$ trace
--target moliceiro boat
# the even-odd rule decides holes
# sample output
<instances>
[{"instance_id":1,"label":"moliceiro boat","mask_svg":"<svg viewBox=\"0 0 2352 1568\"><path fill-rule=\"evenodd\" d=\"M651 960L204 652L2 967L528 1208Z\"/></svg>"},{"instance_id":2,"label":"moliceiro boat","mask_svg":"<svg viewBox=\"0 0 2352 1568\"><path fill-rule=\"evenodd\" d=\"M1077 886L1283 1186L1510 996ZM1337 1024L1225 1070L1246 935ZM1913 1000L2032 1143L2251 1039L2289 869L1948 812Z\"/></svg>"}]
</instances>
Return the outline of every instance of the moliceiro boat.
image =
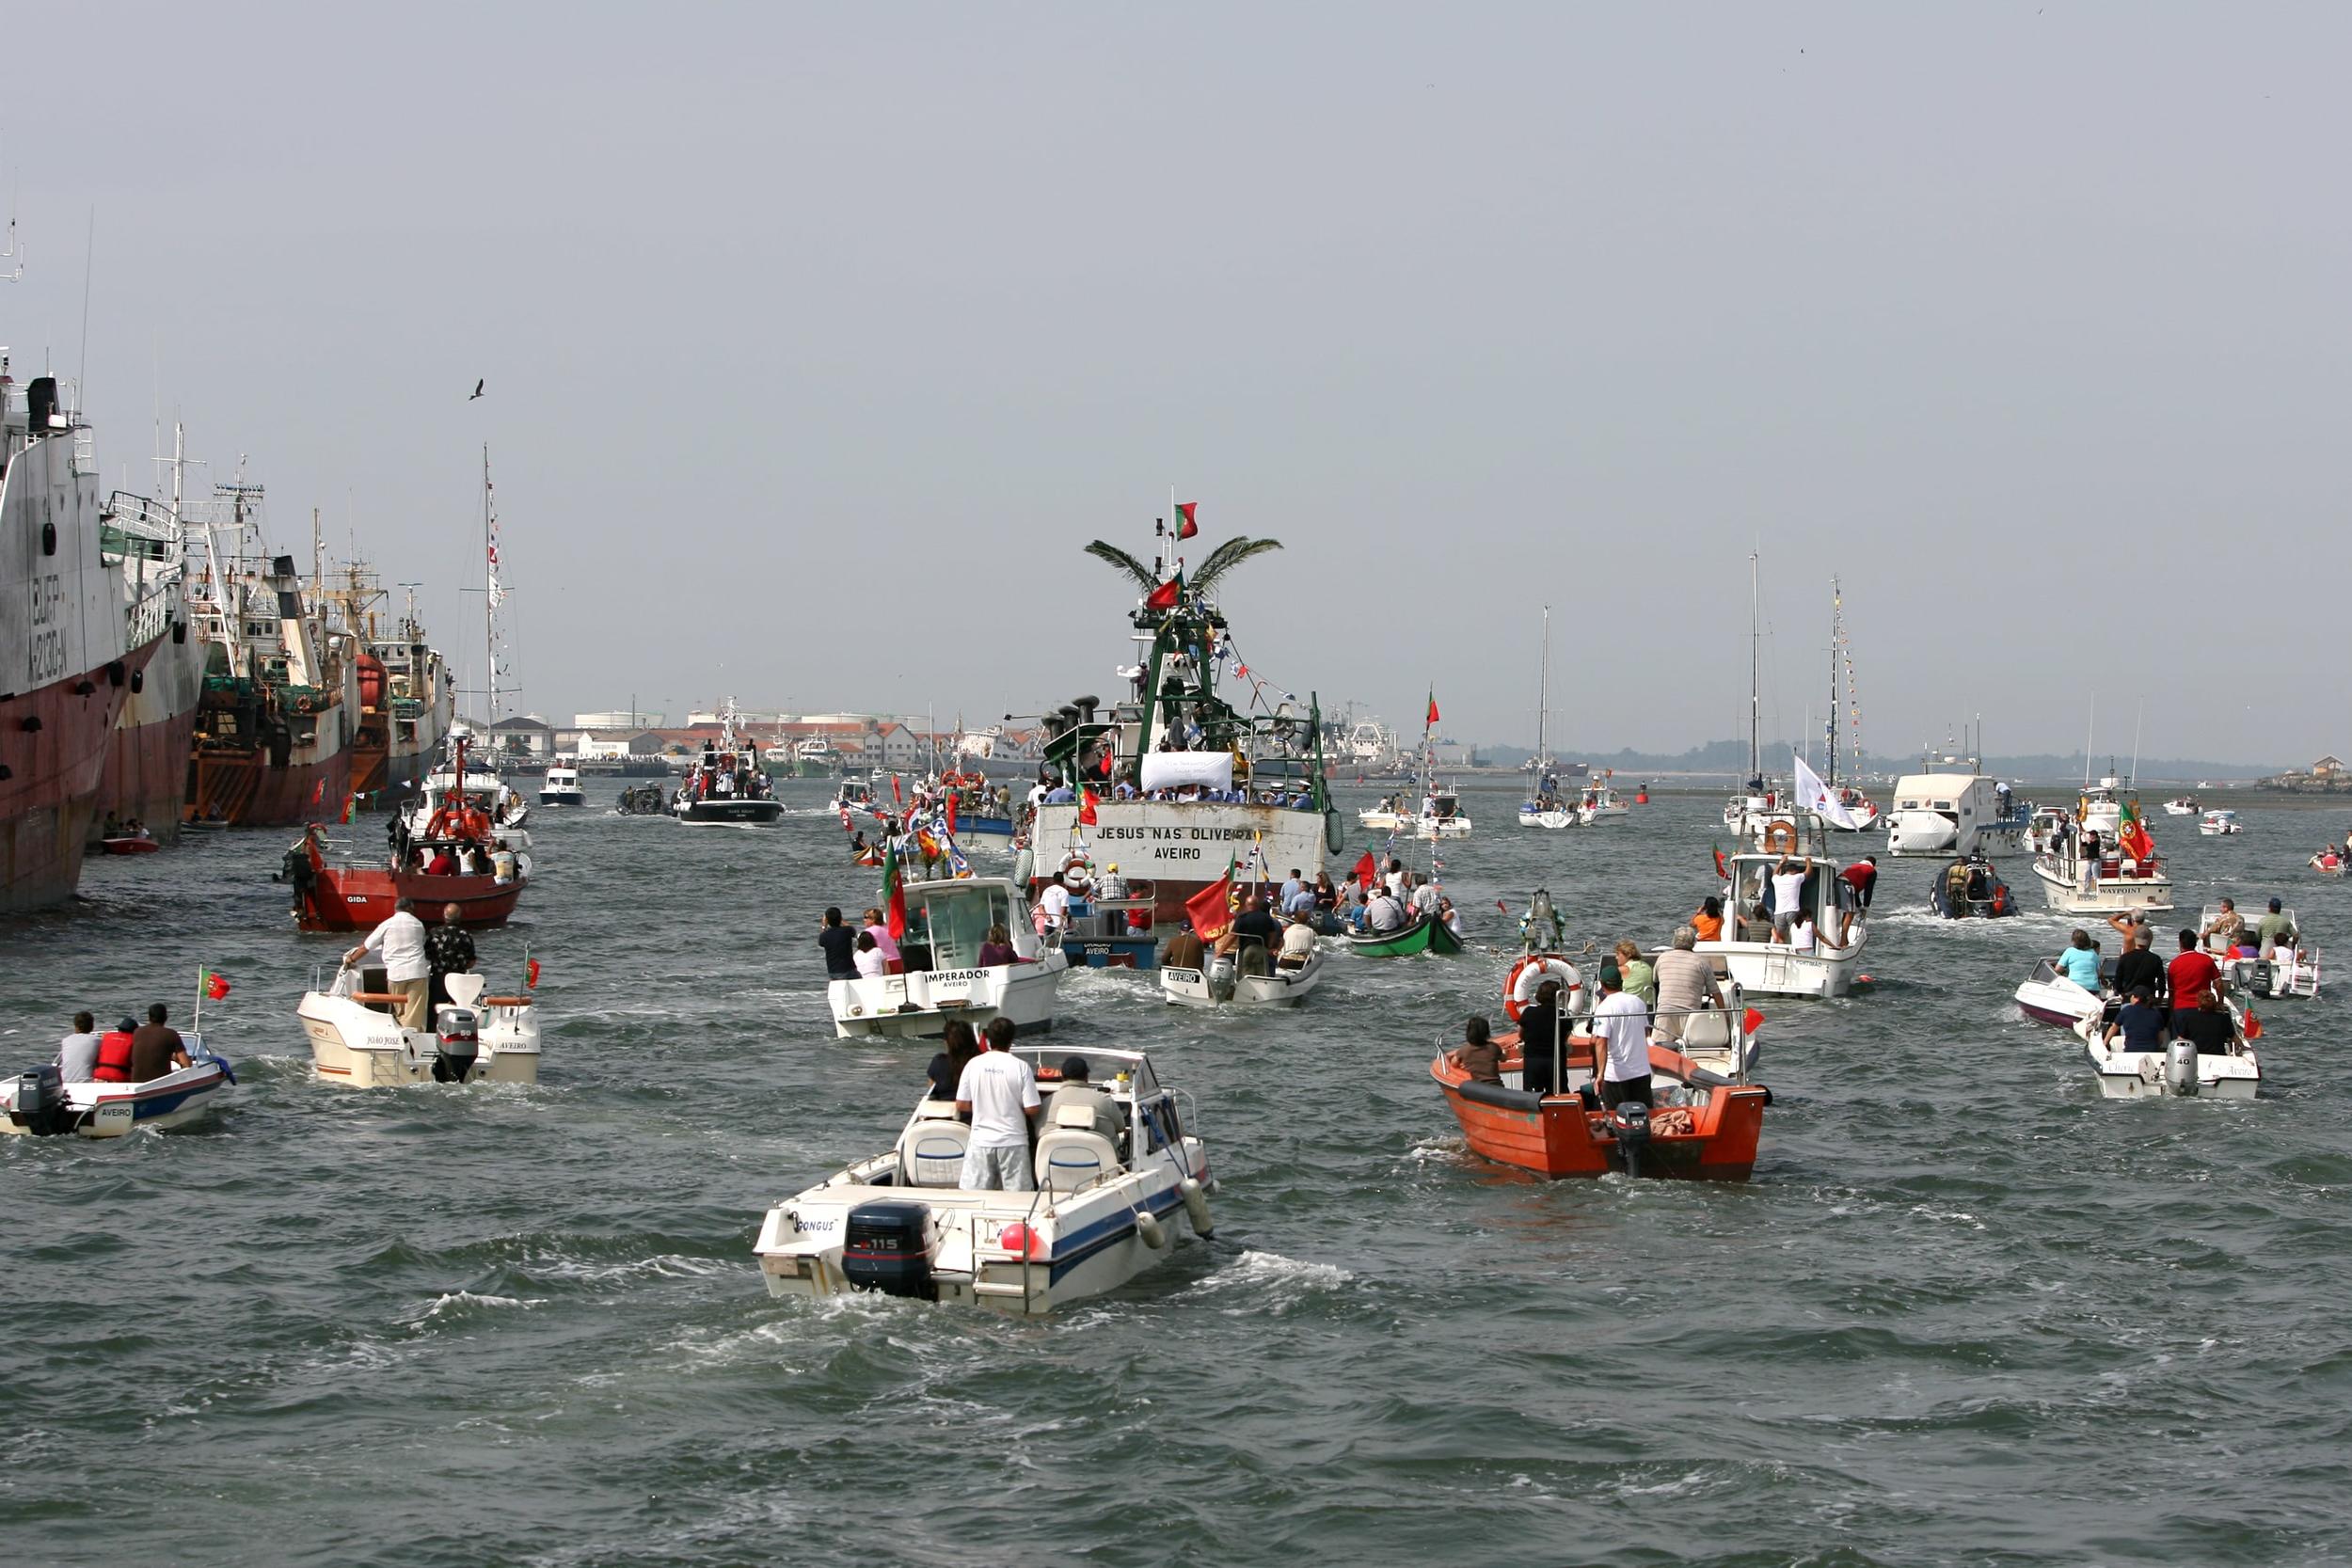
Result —
<instances>
[{"instance_id":1,"label":"moliceiro boat","mask_svg":"<svg viewBox=\"0 0 2352 1568\"><path fill-rule=\"evenodd\" d=\"M1406 956L1426 952L1448 956L1463 951L1463 942L1444 922L1433 916L1422 915L1394 932L1349 933L1345 939L1356 953L1368 957Z\"/></svg>"},{"instance_id":2,"label":"moliceiro boat","mask_svg":"<svg viewBox=\"0 0 2352 1568\"><path fill-rule=\"evenodd\" d=\"M1009 878L972 878L908 882L902 888L906 927L899 941L903 973L829 980L827 990L838 1037L938 1037L951 1020L961 1019L977 1030L996 1017L1008 1018L1021 1034L1052 1029L1058 984L1070 962L1059 943L1040 940L1024 893ZM1010 963L980 964L981 949L997 928L1006 932L1015 957Z\"/></svg>"},{"instance_id":3,"label":"moliceiro boat","mask_svg":"<svg viewBox=\"0 0 2352 1568\"><path fill-rule=\"evenodd\" d=\"M892 1148L850 1165L767 1211L754 1249L772 1296L822 1296L860 1291L1037 1316L1124 1284L1171 1253L1185 1229L1211 1236L1209 1162L1189 1115L1141 1052L1022 1047L1013 1053L1032 1065L1041 1092L1058 1087L1064 1057L1082 1055L1091 1083L1108 1095L1109 1120L1088 1104L1046 1102L1041 1132L1032 1154L1037 1191L974 1190L959 1186L970 1131L946 1101L921 1101Z\"/></svg>"},{"instance_id":4,"label":"moliceiro boat","mask_svg":"<svg viewBox=\"0 0 2352 1568\"><path fill-rule=\"evenodd\" d=\"M1343 822L1330 801L1324 764L1320 711L1311 691L1303 704L1245 663L1214 596L1217 584L1239 562L1280 546L1271 539L1229 538L1187 573L1177 533L1163 518L1152 565L1100 540L1087 547L1145 589L1128 616L1136 661L1119 670L1126 695L1107 706L1089 694L1042 716L1044 757L1065 783L1036 808L1030 833L1035 876L1051 878L1075 849L1124 864L1133 879L1153 887L1157 920L1173 927L1192 895L1218 880L1234 856L1256 855L1278 874L1294 866L1311 876L1343 847Z\"/></svg>"},{"instance_id":5,"label":"moliceiro boat","mask_svg":"<svg viewBox=\"0 0 2352 1568\"><path fill-rule=\"evenodd\" d=\"M41 1136L72 1133L92 1138L118 1137L140 1129L160 1131L186 1124L211 1112L219 1090L236 1082L229 1062L205 1047L200 1032L182 1031L182 1039L192 1064L146 1082L64 1082L52 1062L0 1085L0 1133Z\"/></svg>"},{"instance_id":6,"label":"moliceiro boat","mask_svg":"<svg viewBox=\"0 0 2352 1568\"><path fill-rule=\"evenodd\" d=\"M327 990L311 989L295 1008L310 1045L315 1069L329 1083L359 1088L440 1083L536 1083L539 1074L540 1029L533 999L529 994L485 995L486 978L479 973L450 974L444 981L451 1000L435 1008L430 1029L405 1029L396 1018L403 995L387 990L363 990L364 975L381 976L381 969L361 972L345 967Z\"/></svg>"}]
</instances>

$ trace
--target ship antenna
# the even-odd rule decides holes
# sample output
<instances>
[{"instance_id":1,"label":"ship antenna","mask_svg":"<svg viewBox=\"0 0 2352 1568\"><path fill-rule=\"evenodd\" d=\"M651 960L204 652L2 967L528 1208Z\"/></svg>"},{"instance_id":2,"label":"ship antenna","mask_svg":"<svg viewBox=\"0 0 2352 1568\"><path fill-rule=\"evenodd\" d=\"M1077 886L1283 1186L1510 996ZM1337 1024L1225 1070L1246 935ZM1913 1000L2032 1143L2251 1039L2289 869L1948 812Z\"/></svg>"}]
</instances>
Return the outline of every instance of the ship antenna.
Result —
<instances>
[{"instance_id":1,"label":"ship antenna","mask_svg":"<svg viewBox=\"0 0 2352 1568\"><path fill-rule=\"evenodd\" d=\"M13 178L10 182L9 212L7 226L5 245L0 245L0 264L13 261L15 264L12 270L0 272L0 281L13 282L22 278L25 250L19 238L17 212L18 183Z\"/></svg>"}]
</instances>

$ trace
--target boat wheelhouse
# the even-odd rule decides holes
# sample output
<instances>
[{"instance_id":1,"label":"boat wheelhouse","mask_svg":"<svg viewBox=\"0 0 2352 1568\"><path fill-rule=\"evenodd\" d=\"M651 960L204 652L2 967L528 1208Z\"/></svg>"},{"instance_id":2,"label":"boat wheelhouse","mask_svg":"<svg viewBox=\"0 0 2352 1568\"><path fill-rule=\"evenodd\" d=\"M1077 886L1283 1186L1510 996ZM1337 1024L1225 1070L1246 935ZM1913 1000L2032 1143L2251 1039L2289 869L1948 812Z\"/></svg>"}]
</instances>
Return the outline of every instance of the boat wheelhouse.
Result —
<instances>
[{"instance_id":1,"label":"boat wheelhouse","mask_svg":"<svg viewBox=\"0 0 2352 1568\"><path fill-rule=\"evenodd\" d=\"M1725 872L1724 937L1696 943L1699 954L1713 957L1747 995L1831 998L1848 995L1861 977L1861 959L1868 936L1867 913L1857 906L1851 887L1840 876L1841 861L1828 852L1824 832L1816 827L1808 846L1789 828L1767 833L1761 848L1745 848L1720 859Z\"/></svg>"},{"instance_id":2,"label":"boat wheelhouse","mask_svg":"<svg viewBox=\"0 0 2352 1568\"><path fill-rule=\"evenodd\" d=\"M1057 986L1070 962L1061 946L1039 938L1024 891L1010 879L972 877L907 882L902 888L908 925L898 942L902 973L829 980L828 998L839 1037L938 1037L949 1022L960 1018L977 1030L1001 1015L1022 1034L1050 1031L1054 1023ZM981 948L1001 929L1015 955L1011 963L980 964Z\"/></svg>"},{"instance_id":3,"label":"boat wheelhouse","mask_svg":"<svg viewBox=\"0 0 2352 1568\"><path fill-rule=\"evenodd\" d=\"M1898 779L1888 825L1888 848L1891 855L1949 857L2018 849L2027 822L2002 784L1977 770L1974 758L1944 758L1943 763L1963 763L1964 768L1939 768Z\"/></svg>"}]
</instances>

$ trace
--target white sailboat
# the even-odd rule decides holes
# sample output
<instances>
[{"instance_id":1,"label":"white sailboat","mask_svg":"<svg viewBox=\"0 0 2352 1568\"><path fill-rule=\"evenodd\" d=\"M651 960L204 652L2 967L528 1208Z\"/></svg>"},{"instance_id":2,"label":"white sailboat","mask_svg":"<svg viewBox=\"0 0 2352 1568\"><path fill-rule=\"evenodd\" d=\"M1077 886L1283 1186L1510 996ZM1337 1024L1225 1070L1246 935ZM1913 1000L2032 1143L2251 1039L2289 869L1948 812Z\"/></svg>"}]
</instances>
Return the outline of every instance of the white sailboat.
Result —
<instances>
[{"instance_id":1,"label":"white sailboat","mask_svg":"<svg viewBox=\"0 0 2352 1568\"><path fill-rule=\"evenodd\" d=\"M1548 749L1549 627L1549 609L1543 606L1543 627L1538 711L1538 744L1530 767L1532 786L1529 797L1519 807L1518 820L1522 827L1556 830L1574 826L1578 816L1560 797L1554 761Z\"/></svg>"},{"instance_id":2,"label":"white sailboat","mask_svg":"<svg viewBox=\"0 0 2352 1568\"><path fill-rule=\"evenodd\" d=\"M1437 785L1434 780L1434 725L1438 717L1433 690L1428 701L1419 774L1421 801L1418 812L1406 812L1403 799L1393 797L1379 806L1359 812L1359 821L1363 826L1431 841L1469 836L1472 826L1470 819L1460 813L1458 791Z\"/></svg>"},{"instance_id":3,"label":"white sailboat","mask_svg":"<svg viewBox=\"0 0 2352 1568\"><path fill-rule=\"evenodd\" d=\"M1723 813L1724 825L1744 838L1752 836L1758 838L1775 825L1787 824L1793 833L1796 825L1787 791L1774 788L1763 774L1760 756L1760 590L1757 554L1751 551L1751 626L1750 740L1747 774L1742 787L1733 793Z\"/></svg>"},{"instance_id":4,"label":"white sailboat","mask_svg":"<svg viewBox=\"0 0 2352 1568\"><path fill-rule=\"evenodd\" d=\"M1833 828L1844 831L1864 831L1879 826L1881 809L1851 784L1839 783L1838 722L1841 705L1851 708L1854 778L1860 776L1863 766L1858 703L1855 698L1852 664L1842 611L1842 587L1840 578L1833 576L1833 628L1829 707L1826 724L1825 776L1822 781L1831 798L1846 808L1847 822L1823 819Z\"/></svg>"}]
</instances>

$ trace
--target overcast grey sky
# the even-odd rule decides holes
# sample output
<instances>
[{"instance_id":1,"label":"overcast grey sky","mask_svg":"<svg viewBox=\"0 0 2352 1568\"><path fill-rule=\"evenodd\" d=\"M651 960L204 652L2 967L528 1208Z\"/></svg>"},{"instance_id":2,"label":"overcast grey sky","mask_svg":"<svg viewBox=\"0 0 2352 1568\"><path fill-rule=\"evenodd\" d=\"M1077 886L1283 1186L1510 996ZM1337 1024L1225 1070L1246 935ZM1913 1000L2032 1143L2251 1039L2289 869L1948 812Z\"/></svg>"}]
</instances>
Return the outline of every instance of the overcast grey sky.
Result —
<instances>
[{"instance_id":1,"label":"overcast grey sky","mask_svg":"<svg viewBox=\"0 0 2352 1568\"><path fill-rule=\"evenodd\" d=\"M1206 544L1241 531L1288 546L1236 572L1225 600L1252 667L1409 724L1433 681L1452 731L1488 741L1531 739L1539 603L1554 602L1559 733L1574 747L1676 749L1743 728L1747 549L1762 543L1776 705L1790 730L1822 684L1830 573L1844 573L1869 744L1896 752L1981 708L1996 752L2078 746L2090 690L2116 750L2144 695L2153 752L2268 760L2341 750L2347 241L2346 8L2023 3L1938 6L1177 6L12 7L0 32L0 164L16 181L29 270L0 293L0 335L26 363L79 357L85 226L96 211L87 398L107 479L146 483L157 396L223 478L241 451L270 490L276 534L306 543L311 504L395 579L423 578L436 638L466 657L477 644L479 443L493 443L528 707L828 705L992 716L1110 689L1130 594L1078 547L1099 534L1142 549L1171 484L1200 504Z\"/></svg>"}]
</instances>

